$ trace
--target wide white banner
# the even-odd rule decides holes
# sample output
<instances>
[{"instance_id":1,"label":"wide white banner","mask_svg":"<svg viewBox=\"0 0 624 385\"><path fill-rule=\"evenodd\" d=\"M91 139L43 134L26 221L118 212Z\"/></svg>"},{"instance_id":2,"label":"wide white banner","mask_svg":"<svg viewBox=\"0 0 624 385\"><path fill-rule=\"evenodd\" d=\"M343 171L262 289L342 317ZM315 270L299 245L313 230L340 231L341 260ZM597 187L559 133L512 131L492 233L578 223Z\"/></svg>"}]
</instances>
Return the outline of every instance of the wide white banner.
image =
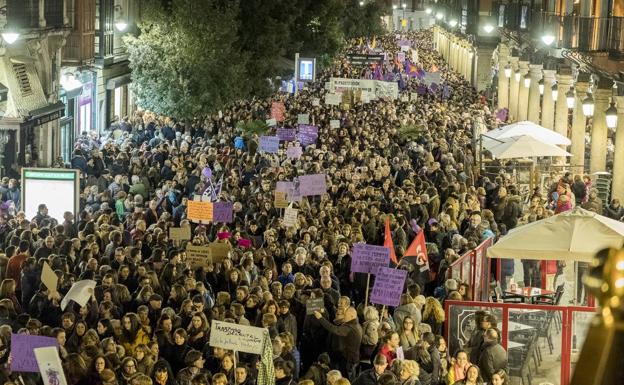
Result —
<instances>
[{"instance_id":1,"label":"wide white banner","mask_svg":"<svg viewBox=\"0 0 624 385\"><path fill-rule=\"evenodd\" d=\"M330 78L330 92L339 92L351 90L360 90L368 95L375 97L369 100L374 100L381 97L388 97L394 99L398 98L399 91L397 82L387 82L374 80L362 79L334 78Z\"/></svg>"},{"instance_id":2,"label":"wide white banner","mask_svg":"<svg viewBox=\"0 0 624 385\"><path fill-rule=\"evenodd\" d=\"M209 345L223 348L224 349L249 353L256 354L261 354L264 339L268 333L268 330L263 328L247 326L213 320L210 335Z\"/></svg>"}]
</instances>

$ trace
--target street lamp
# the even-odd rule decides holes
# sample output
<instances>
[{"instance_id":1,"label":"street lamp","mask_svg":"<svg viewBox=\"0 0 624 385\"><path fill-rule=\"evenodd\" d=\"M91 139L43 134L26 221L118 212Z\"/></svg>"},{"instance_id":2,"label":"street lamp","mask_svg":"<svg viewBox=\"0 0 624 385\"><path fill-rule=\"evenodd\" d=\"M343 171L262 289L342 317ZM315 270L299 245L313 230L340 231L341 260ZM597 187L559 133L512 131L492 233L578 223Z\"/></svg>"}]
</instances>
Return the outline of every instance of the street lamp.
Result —
<instances>
[{"instance_id":1,"label":"street lamp","mask_svg":"<svg viewBox=\"0 0 624 385\"><path fill-rule=\"evenodd\" d=\"M529 74L527 72L524 77L524 85L527 89L528 88L530 87L531 79Z\"/></svg>"},{"instance_id":2,"label":"street lamp","mask_svg":"<svg viewBox=\"0 0 624 385\"><path fill-rule=\"evenodd\" d=\"M504 73L505 77L509 79L510 78L512 73L512 69L509 63L504 67Z\"/></svg>"},{"instance_id":3,"label":"street lamp","mask_svg":"<svg viewBox=\"0 0 624 385\"><path fill-rule=\"evenodd\" d=\"M552 96L553 101L556 102L558 98L558 86L555 82L551 88Z\"/></svg>"},{"instance_id":4,"label":"street lamp","mask_svg":"<svg viewBox=\"0 0 624 385\"><path fill-rule=\"evenodd\" d=\"M519 70L516 70L515 73L515 81L518 82L520 81L521 74Z\"/></svg>"},{"instance_id":5,"label":"street lamp","mask_svg":"<svg viewBox=\"0 0 624 385\"><path fill-rule=\"evenodd\" d=\"M538 85L540 95L543 95L544 93L544 82L543 78L539 80Z\"/></svg>"},{"instance_id":6,"label":"street lamp","mask_svg":"<svg viewBox=\"0 0 624 385\"><path fill-rule=\"evenodd\" d=\"M592 117L594 113L594 101L592 96L589 92L587 96L582 102L582 110L585 117Z\"/></svg>"},{"instance_id":7,"label":"street lamp","mask_svg":"<svg viewBox=\"0 0 624 385\"><path fill-rule=\"evenodd\" d=\"M432 13L432 9L430 8L426 8L425 13L426 11L426 14L430 15Z\"/></svg>"},{"instance_id":8,"label":"street lamp","mask_svg":"<svg viewBox=\"0 0 624 385\"><path fill-rule=\"evenodd\" d=\"M119 20L115 21L115 27L118 31L122 32L125 31L128 25L127 22L123 19L117 19Z\"/></svg>"},{"instance_id":9,"label":"street lamp","mask_svg":"<svg viewBox=\"0 0 624 385\"><path fill-rule=\"evenodd\" d=\"M436 19L438 20L442 20L442 19L444 16L442 12L438 12L436 15Z\"/></svg>"},{"instance_id":10,"label":"street lamp","mask_svg":"<svg viewBox=\"0 0 624 385\"><path fill-rule=\"evenodd\" d=\"M449 24L452 28L455 28L456 27L458 23L457 20L454 19L450 21Z\"/></svg>"},{"instance_id":11,"label":"street lamp","mask_svg":"<svg viewBox=\"0 0 624 385\"><path fill-rule=\"evenodd\" d=\"M491 24L486 24L483 28L485 32L489 34L490 33L494 30L494 26Z\"/></svg>"},{"instance_id":12,"label":"street lamp","mask_svg":"<svg viewBox=\"0 0 624 385\"><path fill-rule=\"evenodd\" d=\"M360 6L364 6L364 1L360 1L359 4Z\"/></svg>"},{"instance_id":13,"label":"street lamp","mask_svg":"<svg viewBox=\"0 0 624 385\"><path fill-rule=\"evenodd\" d=\"M566 94L566 102L568 109L573 109L575 106L575 94L572 88Z\"/></svg>"},{"instance_id":14,"label":"street lamp","mask_svg":"<svg viewBox=\"0 0 624 385\"><path fill-rule=\"evenodd\" d=\"M393 6L392 4L392 9L395 10L396 10L398 6L395 4Z\"/></svg>"},{"instance_id":15,"label":"street lamp","mask_svg":"<svg viewBox=\"0 0 624 385\"><path fill-rule=\"evenodd\" d=\"M610 106L605 112L606 116L606 121L607 127L611 129L615 129L617 125L618 116L617 112L617 108L615 107L615 103L612 99Z\"/></svg>"},{"instance_id":16,"label":"street lamp","mask_svg":"<svg viewBox=\"0 0 624 385\"><path fill-rule=\"evenodd\" d=\"M545 33L547 34L543 35L541 39L546 46L550 46L555 41L555 37L554 35L550 33Z\"/></svg>"},{"instance_id":17,"label":"street lamp","mask_svg":"<svg viewBox=\"0 0 624 385\"><path fill-rule=\"evenodd\" d=\"M3 39L6 43L10 45L14 43L19 39L20 35L18 32L12 31L6 31L1 33Z\"/></svg>"},{"instance_id":18,"label":"street lamp","mask_svg":"<svg viewBox=\"0 0 624 385\"><path fill-rule=\"evenodd\" d=\"M407 6L407 4L405 3L403 3L402 6L403 9L405 10Z\"/></svg>"}]
</instances>

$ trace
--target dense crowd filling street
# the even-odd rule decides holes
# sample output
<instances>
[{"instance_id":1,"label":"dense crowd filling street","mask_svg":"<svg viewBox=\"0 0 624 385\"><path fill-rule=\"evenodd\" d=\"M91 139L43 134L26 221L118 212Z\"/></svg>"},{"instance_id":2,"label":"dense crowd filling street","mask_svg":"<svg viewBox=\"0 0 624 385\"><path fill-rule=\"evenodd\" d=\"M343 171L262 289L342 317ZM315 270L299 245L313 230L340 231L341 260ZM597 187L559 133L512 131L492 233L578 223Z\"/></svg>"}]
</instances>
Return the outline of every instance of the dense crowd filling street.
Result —
<instances>
[{"instance_id":1,"label":"dense crowd filling street","mask_svg":"<svg viewBox=\"0 0 624 385\"><path fill-rule=\"evenodd\" d=\"M67 385L176 385L295 385L448 385L509 384L508 355L501 343L500 319L489 313L478 314L476 330L468 341L445 341L445 300L471 300L469 283L450 278L446 270L460 256L492 236L495 240L517 226L580 206L602 213L603 205L589 181L566 173L550 190L523 197L502 163L492 178L479 172L477 135L500 124L484 95L478 94L463 77L450 70L433 48L431 31L426 30L350 41L339 56L295 94L280 92L267 99L240 100L209 116L187 121L143 111L122 119L104 133L85 132L77 139L71 164L56 166L80 170L80 211L76 217L69 211L61 218L50 218L47 205L40 205L35 218L24 215L19 180L4 178L0 184L0 384L41 385L40 371L16 369L18 335L55 338ZM394 307L375 294L375 275L352 267L361 261L361 244L388 247L387 267L400 272L404 284L381 293L398 296ZM214 343L217 321L269 331L258 353L222 347L240 340ZM335 91L333 77L394 82L399 95ZM197 202L214 201L213 205L231 203L231 217L221 222L195 219ZM188 248L217 244L225 244L227 256L200 262ZM524 261L525 286L540 286L538 261ZM283 129L300 127L295 140L280 140L277 151L271 150L263 137L288 135ZM381 62L355 64L347 54L385 55ZM69 292L88 280L96 283L82 299ZM41 281L50 268L58 280L56 287L48 287ZM502 261L502 277L515 276L513 261ZM248 129L256 120L270 123L266 133ZM219 333L247 333L248 329L220 326ZM607 215L622 218L624 209L609 205ZM311 184L303 182L310 175L324 175Z\"/></svg>"}]
</instances>

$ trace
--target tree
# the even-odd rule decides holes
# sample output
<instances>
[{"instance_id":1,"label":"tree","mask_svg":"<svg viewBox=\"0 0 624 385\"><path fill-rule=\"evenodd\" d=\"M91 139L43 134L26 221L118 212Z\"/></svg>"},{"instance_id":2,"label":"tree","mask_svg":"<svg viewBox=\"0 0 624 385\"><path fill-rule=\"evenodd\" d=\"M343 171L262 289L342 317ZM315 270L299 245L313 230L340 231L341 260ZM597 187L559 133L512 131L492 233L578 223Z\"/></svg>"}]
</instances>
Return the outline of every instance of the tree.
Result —
<instances>
[{"instance_id":1,"label":"tree","mask_svg":"<svg viewBox=\"0 0 624 385\"><path fill-rule=\"evenodd\" d=\"M240 51L237 45L239 22L237 18L239 4L235 1L221 2L214 0L173 0L166 10L160 0L148 0L145 8L145 15L139 26L141 32L138 37L130 36L124 39L128 50L133 81L132 89L141 107L158 113L181 118L191 118L216 110L229 102L248 95L249 85L246 81L246 57Z\"/></svg>"},{"instance_id":2,"label":"tree","mask_svg":"<svg viewBox=\"0 0 624 385\"><path fill-rule=\"evenodd\" d=\"M383 7L378 1L366 1L361 7L358 0L349 0L347 6L347 10L344 14L343 23L343 31L347 39L362 37L370 37L383 34L384 30L382 25L381 18L383 14Z\"/></svg>"}]
</instances>

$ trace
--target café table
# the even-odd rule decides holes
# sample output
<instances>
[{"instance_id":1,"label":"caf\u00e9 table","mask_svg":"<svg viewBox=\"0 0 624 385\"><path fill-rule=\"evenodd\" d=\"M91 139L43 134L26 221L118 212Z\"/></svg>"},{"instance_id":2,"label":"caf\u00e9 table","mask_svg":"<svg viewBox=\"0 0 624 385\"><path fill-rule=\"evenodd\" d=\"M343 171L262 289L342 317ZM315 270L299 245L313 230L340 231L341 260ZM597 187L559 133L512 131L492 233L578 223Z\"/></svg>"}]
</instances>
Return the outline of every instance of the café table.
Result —
<instances>
[{"instance_id":1,"label":"caf\u00e9 table","mask_svg":"<svg viewBox=\"0 0 624 385\"><path fill-rule=\"evenodd\" d=\"M518 288L514 290L509 289L505 290L505 294L514 296L521 297L524 303L533 303L536 298L544 296L550 296L555 294L555 292L550 290L533 287L521 287L523 288Z\"/></svg>"}]
</instances>

